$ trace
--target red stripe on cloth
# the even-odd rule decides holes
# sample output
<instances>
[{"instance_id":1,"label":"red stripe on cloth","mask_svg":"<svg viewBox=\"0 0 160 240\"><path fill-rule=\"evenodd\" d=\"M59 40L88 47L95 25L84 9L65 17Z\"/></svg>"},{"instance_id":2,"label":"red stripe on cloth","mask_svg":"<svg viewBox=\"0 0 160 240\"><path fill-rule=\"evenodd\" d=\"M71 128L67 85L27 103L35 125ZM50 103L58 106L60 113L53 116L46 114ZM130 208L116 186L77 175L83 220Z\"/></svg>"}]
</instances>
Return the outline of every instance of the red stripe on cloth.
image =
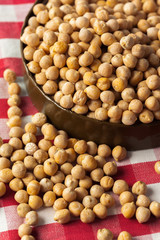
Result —
<instances>
[{"instance_id":1,"label":"red stripe on cloth","mask_svg":"<svg viewBox=\"0 0 160 240\"><path fill-rule=\"evenodd\" d=\"M118 215L119 220L120 224L121 231L127 231L133 236L139 236L144 235L151 234L149 223L151 220L147 223L141 224L138 223L138 222L135 218L129 219L124 218L124 216L120 214L121 215Z\"/></svg>"},{"instance_id":2,"label":"red stripe on cloth","mask_svg":"<svg viewBox=\"0 0 160 240\"><path fill-rule=\"evenodd\" d=\"M20 36L21 29L23 24L22 22L0 22L0 39L5 38L19 38Z\"/></svg>"},{"instance_id":3,"label":"red stripe on cloth","mask_svg":"<svg viewBox=\"0 0 160 240\"><path fill-rule=\"evenodd\" d=\"M25 97L21 97L21 105L20 107L22 111L24 116L31 115L35 114L37 111L37 110L33 104L32 105L31 99L27 96ZM7 111L9 107L7 103L7 99L0 99L0 107L1 105L0 117L1 119L6 118L8 118L7 113Z\"/></svg>"},{"instance_id":4,"label":"red stripe on cloth","mask_svg":"<svg viewBox=\"0 0 160 240\"><path fill-rule=\"evenodd\" d=\"M8 184L6 184L7 190L5 195L1 198L0 199L0 207L4 207L14 205L18 205L16 201L14 199L14 195L15 193L9 188Z\"/></svg>"},{"instance_id":5,"label":"red stripe on cloth","mask_svg":"<svg viewBox=\"0 0 160 240\"><path fill-rule=\"evenodd\" d=\"M130 186L135 182L139 180L142 181L143 181L147 184L150 184L160 182L160 175L156 174L154 170L154 166L155 162L154 161L152 162L147 162L135 164L123 166L122 167L118 167L118 174L113 178L118 179L122 179L126 181Z\"/></svg>"},{"instance_id":6,"label":"red stripe on cloth","mask_svg":"<svg viewBox=\"0 0 160 240\"><path fill-rule=\"evenodd\" d=\"M79 236L79 239L84 240L95 239L94 236L94 234L92 229L92 225L90 224L85 224L79 221L79 220L77 221L69 223L71 224L64 225L65 239L68 240L77 240L77 236ZM74 223L74 228L73 226Z\"/></svg>"},{"instance_id":7,"label":"red stripe on cloth","mask_svg":"<svg viewBox=\"0 0 160 240\"><path fill-rule=\"evenodd\" d=\"M2 5L6 5L10 4L8 5L15 4L20 4L29 3L33 3L36 1L32 0L0 0L0 4Z\"/></svg>"},{"instance_id":8,"label":"red stripe on cloth","mask_svg":"<svg viewBox=\"0 0 160 240\"><path fill-rule=\"evenodd\" d=\"M18 234L18 230L11 230L4 232L0 232L0 240L19 240Z\"/></svg>"},{"instance_id":9,"label":"red stripe on cloth","mask_svg":"<svg viewBox=\"0 0 160 240\"><path fill-rule=\"evenodd\" d=\"M1 79L3 77L3 73L6 68L9 68L16 72L17 76L23 76L24 74L24 69L23 64L21 58L3 58L5 59L0 59L0 75Z\"/></svg>"},{"instance_id":10,"label":"red stripe on cloth","mask_svg":"<svg viewBox=\"0 0 160 240\"><path fill-rule=\"evenodd\" d=\"M49 224L41 226L36 227L33 231L33 234L37 240L66 240L63 228L63 225L56 223L52 223L54 224ZM67 226L70 224L65 225ZM72 227L73 229L73 224Z\"/></svg>"},{"instance_id":11,"label":"red stripe on cloth","mask_svg":"<svg viewBox=\"0 0 160 240\"><path fill-rule=\"evenodd\" d=\"M122 179L126 181L130 186L136 181L137 181L134 173L132 165L125 165L127 166L118 167L118 172L116 176L115 175L114 179Z\"/></svg>"}]
</instances>

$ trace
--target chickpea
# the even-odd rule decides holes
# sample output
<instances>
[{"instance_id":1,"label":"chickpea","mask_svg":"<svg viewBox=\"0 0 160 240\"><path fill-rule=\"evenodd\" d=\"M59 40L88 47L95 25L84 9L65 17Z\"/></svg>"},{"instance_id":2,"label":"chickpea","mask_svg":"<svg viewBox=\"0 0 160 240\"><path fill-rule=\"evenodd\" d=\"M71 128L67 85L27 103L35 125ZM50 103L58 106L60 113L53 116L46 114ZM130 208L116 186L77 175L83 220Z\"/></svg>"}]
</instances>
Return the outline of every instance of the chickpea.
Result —
<instances>
[{"instance_id":1,"label":"chickpea","mask_svg":"<svg viewBox=\"0 0 160 240\"><path fill-rule=\"evenodd\" d=\"M93 211L98 218L103 219L107 217L107 208L105 206L100 203L99 203L94 206Z\"/></svg>"},{"instance_id":2,"label":"chickpea","mask_svg":"<svg viewBox=\"0 0 160 240\"><path fill-rule=\"evenodd\" d=\"M80 216L80 220L84 223L90 223L94 221L95 219L95 212L94 214L93 210L86 208L84 208L81 213Z\"/></svg>"},{"instance_id":3,"label":"chickpea","mask_svg":"<svg viewBox=\"0 0 160 240\"><path fill-rule=\"evenodd\" d=\"M113 234L109 229L103 228L104 229L99 229L97 233L97 239L100 240L113 240Z\"/></svg>"},{"instance_id":4,"label":"chickpea","mask_svg":"<svg viewBox=\"0 0 160 240\"><path fill-rule=\"evenodd\" d=\"M51 158L49 159L44 162L44 171L47 175L51 176L55 174L56 173L58 169L58 165L56 163L54 159Z\"/></svg>"},{"instance_id":5,"label":"chickpea","mask_svg":"<svg viewBox=\"0 0 160 240\"><path fill-rule=\"evenodd\" d=\"M64 224L69 222L70 220L70 211L67 209L62 209L57 211L56 212L54 218L54 220L58 222L59 223Z\"/></svg>"},{"instance_id":6,"label":"chickpea","mask_svg":"<svg viewBox=\"0 0 160 240\"><path fill-rule=\"evenodd\" d=\"M80 54L79 61L79 65L83 67L86 67L92 64L93 62L93 58L92 54L86 51L81 55Z\"/></svg>"},{"instance_id":7,"label":"chickpea","mask_svg":"<svg viewBox=\"0 0 160 240\"><path fill-rule=\"evenodd\" d=\"M137 219L139 223L144 223L148 221L150 217L151 214L149 209L145 207L140 206L140 207L137 208L136 213L136 219Z\"/></svg>"},{"instance_id":8,"label":"chickpea","mask_svg":"<svg viewBox=\"0 0 160 240\"><path fill-rule=\"evenodd\" d=\"M25 235L20 239L25 240L35 240L35 238L31 235Z\"/></svg>"},{"instance_id":9,"label":"chickpea","mask_svg":"<svg viewBox=\"0 0 160 240\"><path fill-rule=\"evenodd\" d=\"M61 196L62 196L63 191L66 187L64 184L60 183L56 183L53 187L53 191L56 195L60 197Z\"/></svg>"},{"instance_id":10,"label":"chickpea","mask_svg":"<svg viewBox=\"0 0 160 240\"><path fill-rule=\"evenodd\" d=\"M11 163L10 163L9 159L8 159L4 157L0 157L0 170L7 168L10 168Z\"/></svg>"},{"instance_id":11,"label":"chickpea","mask_svg":"<svg viewBox=\"0 0 160 240\"><path fill-rule=\"evenodd\" d=\"M4 196L6 192L6 187L4 183L2 182L0 182L0 197Z\"/></svg>"},{"instance_id":12,"label":"chickpea","mask_svg":"<svg viewBox=\"0 0 160 240\"><path fill-rule=\"evenodd\" d=\"M121 78L115 78L112 83L112 85L113 89L117 92L121 92L125 89L127 84L126 80L125 80Z\"/></svg>"},{"instance_id":13,"label":"chickpea","mask_svg":"<svg viewBox=\"0 0 160 240\"><path fill-rule=\"evenodd\" d=\"M88 195L88 191L84 188L82 187L79 187L75 188L75 191L77 196L76 200L81 202L82 201L84 197Z\"/></svg>"},{"instance_id":14,"label":"chickpea","mask_svg":"<svg viewBox=\"0 0 160 240\"><path fill-rule=\"evenodd\" d=\"M40 191L40 183L38 181L34 180L33 180L30 182L29 183L27 186L27 193L30 195L38 195Z\"/></svg>"},{"instance_id":15,"label":"chickpea","mask_svg":"<svg viewBox=\"0 0 160 240\"><path fill-rule=\"evenodd\" d=\"M47 191L43 196L43 198L44 206L49 207L53 206L54 203L56 199L56 194L52 191Z\"/></svg>"},{"instance_id":16,"label":"chickpea","mask_svg":"<svg viewBox=\"0 0 160 240\"><path fill-rule=\"evenodd\" d=\"M90 174L92 180L98 182L100 182L104 175L104 173L102 169L100 168L96 168L98 169L94 169Z\"/></svg>"},{"instance_id":17,"label":"chickpea","mask_svg":"<svg viewBox=\"0 0 160 240\"><path fill-rule=\"evenodd\" d=\"M104 190L102 186L97 185L93 185L90 189L90 192L91 196L98 198L102 197L101 196L104 192Z\"/></svg>"},{"instance_id":18,"label":"chickpea","mask_svg":"<svg viewBox=\"0 0 160 240\"><path fill-rule=\"evenodd\" d=\"M20 127L14 126L16 127L12 127L9 132L9 136L10 138L14 137L21 138L24 132L24 130ZM5 149L6 147L8 145L5 145Z\"/></svg>"},{"instance_id":19,"label":"chickpea","mask_svg":"<svg viewBox=\"0 0 160 240\"><path fill-rule=\"evenodd\" d=\"M38 224L38 215L36 211L30 211L26 214L25 219L26 224L31 225L33 226Z\"/></svg>"},{"instance_id":20,"label":"chickpea","mask_svg":"<svg viewBox=\"0 0 160 240\"><path fill-rule=\"evenodd\" d=\"M25 186L26 186L30 183L28 182L32 182L31 181L36 179L34 175L32 175L34 174L30 172L26 172L26 174L24 178L22 179Z\"/></svg>"},{"instance_id":21,"label":"chickpea","mask_svg":"<svg viewBox=\"0 0 160 240\"><path fill-rule=\"evenodd\" d=\"M45 151L41 149L38 149L38 150L34 152L33 156L36 160L38 163L44 163L45 161L45 159L46 161L48 157L48 153Z\"/></svg>"},{"instance_id":22,"label":"chickpea","mask_svg":"<svg viewBox=\"0 0 160 240\"><path fill-rule=\"evenodd\" d=\"M42 178L44 179L41 179L40 184L40 191L44 193L48 191L51 191L53 188L53 183L50 179L46 178Z\"/></svg>"},{"instance_id":23,"label":"chickpea","mask_svg":"<svg viewBox=\"0 0 160 240\"><path fill-rule=\"evenodd\" d=\"M65 209L66 208L68 204L67 201L62 198L59 198L55 200L53 207L56 211L58 210Z\"/></svg>"},{"instance_id":24,"label":"chickpea","mask_svg":"<svg viewBox=\"0 0 160 240\"><path fill-rule=\"evenodd\" d=\"M34 195L30 196L29 197L29 202L28 202L30 207L34 210L36 210L42 207L43 203L42 199L41 198L41 197Z\"/></svg>"},{"instance_id":25,"label":"chickpea","mask_svg":"<svg viewBox=\"0 0 160 240\"><path fill-rule=\"evenodd\" d=\"M3 73L3 76L6 81L10 84L10 83L14 83L16 80L16 73L10 69L6 69Z\"/></svg>"},{"instance_id":26,"label":"chickpea","mask_svg":"<svg viewBox=\"0 0 160 240\"><path fill-rule=\"evenodd\" d=\"M151 203L149 207L150 210L153 215L158 218L160 217L160 203L155 201L151 202Z\"/></svg>"},{"instance_id":27,"label":"chickpea","mask_svg":"<svg viewBox=\"0 0 160 240\"><path fill-rule=\"evenodd\" d=\"M157 161L154 166L154 168L157 174L160 174L160 161Z\"/></svg>"},{"instance_id":28,"label":"chickpea","mask_svg":"<svg viewBox=\"0 0 160 240\"><path fill-rule=\"evenodd\" d=\"M112 176L116 174L117 172L117 166L115 162L108 162L104 164L103 169L104 173L108 176Z\"/></svg>"},{"instance_id":29,"label":"chickpea","mask_svg":"<svg viewBox=\"0 0 160 240\"><path fill-rule=\"evenodd\" d=\"M70 203L69 206L69 210L72 215L76 217L79 217L80 215L80 214L84 208L84 206L80 203L78 201L74 201Z\"/></svg>"},{"instance_id":30,"label":"chickpea","mask_svg":"<svg viewBox=\"0 0 160 240\"><path fill-rule=\"evenodd\" d=\"M121 146L120 147L119 145L115 147L112 151L112 155L115 160L118 161L124 160L126 158L127 152L125 148Z\"/></svg>"},{"instance_id":31,"label":"chickpea","mask_svg":"<svg viewBox=\"0 0 160 240\"><path fill-rule=\"evenodd\" d=\"M34 168L35 167L36 167L38 163L37 163L35 158L31 156L26 156L24 159L24 163L25 167L29 170L33 170Z\"/></svg>"},{"instance_id":32,"label":"chickpea","mask_svg":"<svg viewBox=\"0 0 160 240\"><path fill-rule=\"evenodd\" d=\"M129 110L135 113L136 114L140 113L140 111L141 113L143 109L143 105L141 101L137 99L133 99L129 104Z\"/></svg>"},{"instance_id":33,"label":"chickpea","mask_svg":"<svg viewBox=\"0 0 160 240\"><path fill-rule=\"evenodd\" d=\"M19 161L17 161L13 164L12 169L12 175L13 173L14 177L19 178L23 178L25 176L26 172L26 168L23 162Z\"/></svg>"},{"instance_id":34,"label":"chickpea","mask_svg":"<svg viewBox=\"0 0 160 240\"><path fill-rule=\"evenodd\" d=\"M3 157L10 157L13 151L13 147L9 144L7 143L5 143L1 145L0 148L0 155Z\"/></svg>"},{"instance_id":35,"label":"chickpea","mask_svg":"<svg viewBox=\"0 0 160 240\"><path fill-rule=\"evenodd\" d=\"M153 90L157 90L155 89L159 88L160 85L159 80L159 76L155 75L153 75L149 76L146 80L146 83L149 89Z\"/></svg>"},{"instance_id":36,"label":"chickpea","mask_svg":"<svg viewBox=\"0 0 160 240\"><path fill-rule=\"evenodd\" d=\"M31 210L30 206L26 203L20 203L17 207L17 212L19 216L24 218L28 212L32 211Z\"/></svg>"},{"instance_id":37,"label":"chickpea","mask_svg":"<svg viewBox=\"0 0 160 240\"><path fill-rule=\"evenodd\" d=\"M35 177L39 180L40 180L46 177L46 173L44 171L44 166L42 165L38 165L34 168L33 172Z\"/></svg>"},{"instance_id":38,"label":"chickpea","mask_svg":"<svg viewBox=\"0 0 160 240\"><path fill-rule=\"evenodd\" d=\"M21 100L19 96L16 94L11 95L8 99L7 102L7 103L10 107L13 106L19 106L21 104Z\"/></svg>"},{"instance_id":39,"label":"chickpea","mask_svg":"<svg viewBox=\"0 0 160 240\"><path fill-rule=\"evenodd\" d=\"M128 240L132 240L132 237L130 233L126 231L122 231L118 236L118 239L116 240L121 240L125 239Z\"/></svg>"},{"instance_id":40,"label":"chickpea","mask_svg":"<svg viewBox=\"0 0 160 240\"><path fill-rule=\"evenodd\" d=\"M75 200L76 198L76 192L71 188L73 187L68 187L64 189L62 194L63 198L68 202L71 202Z\"/></svg>"},{"instance_id":41,"label":"chickpea","mask_svg":"<svg viewBox=\"0 0 160 240\"><path fill-rule=\"evenodd\" d=\"M131 192L127 191L125 191L121 193L119 198L121 206L122 205L123 205L127 203L134 202L134 196Z\"/></svg>"},{"instance_id":42,"label":"chickpea","mask_svg":"<svg viewBox=\"0 0 160 240\"><path fill-rule=\"evenodd\" d=\"M147 196L143 195L139 195L137 198L136 205L140 207L142 206L143 207L149 207L150 203L150 200Z\"/></svg>"},{"instance_id":43,"label":"chickpea","mask_svg":"<svg viewBox=\"0 0 160 240\"><path fill-rule=\"evenodd\" d=\"M10 168L6 168L1 170L0 171L0 181L5 183L9 183L13 178L14 177L11 169Z\"/></svg>"},{"instance_id":44,"label":"chickpea","mask_svg":"<svg viewBox=\"0 0 160 240\"><path fill-rule=\"evenodd\" d=\"M143 102L144 101L151 95L151 93L150 89L146 86L147 87L140 87L137 92L137 97L138 95L139 100Z\"/></svg>"},{"instance_id":45,"label":"chickpea","mask_svg":"<svg viewBox=\"0 0 160 240\"><path fill-rule=\"evenodd\" d=\"M66 175L72 174L71 173L71 169L72 171L73 165L71 163L67 162L65 163L62 165L61 164L60 170Z\"/></svg>"},{"instance_id":46,"label":"chickpea","mask_svg":"<svg viewBox=\"0 0 160 240\"><path fill-rule=\"evenodd\" d=\"M112 195L105 193L104 192L100 198L100 203L105 206L105 207L110 208L113 206L114 206L115 202L114 197L113 199Z\"/></svg>"},{"instance_id":47,"label":"chickpea","mask_svg":"<svg viewBox=\"0 0 160 240\"><path fill-rule=\"evenodd\" d=\"M137 182L133 184L132 188L132 192L137 195L139 195L144 194L145 196L147 189L147 187L145 183L141 181L137 181Z\"/></svg>"},{"instance_id":48,"label":"chickpea","mask_svg":"<svg viewBox=\"0 0 160 240\"><path fill-rule=\"evenodd\" d=\"M26 235L30 235L32 231L32 227L28 224L21 224L18 229L18 234L20 238L21 236L21 238Z\"/></svg>"},{"instance_id":49,"label":"chickpea","mask_svg":"<svg viewBox=\"0 0 160 240\"><path fill-rule=\"evenodd\" d=\"M127 110L123 112L122 117L122 123L126 125L132 125L136 122L137 118L135 114L136 113L134 113L131 111Z\"/></svg>"},{"instance_id":50,"label":"chickpea","mask_svg":"<svg viewBox=\"0 0 160 240\"><path fill-rule=\"evenodd\" d=\"M135 202L130 202L132 203L126 203L122 206L121 211L124 217L129 219L133 217L136 211L136 207L134 203Z\"/></svg>"},{"instance_id":51,"label":"chickpea","mask_svg":"<svg viewBox=\"0 0 160 240\"><path fill-rule=\"evenodd\" d=\"M28 193L24 190L18 190L15 194L14 199L15 197L15 200L19 203L28 203L28 199L29 199Z\"/></svg>"},{"instance_id":52,"label":"chickpea","mask_svg":"<svg viewBox=\"0 0 160 240\"><path fill-rule=\"evenodd\" d=\"M129 187L127 183L125 182L127 181L121 180L116 180L114 183L113 188L113 192L118 195L119 195L125 191L128 191L129 189Z\"/></svg>"}]
</instances>

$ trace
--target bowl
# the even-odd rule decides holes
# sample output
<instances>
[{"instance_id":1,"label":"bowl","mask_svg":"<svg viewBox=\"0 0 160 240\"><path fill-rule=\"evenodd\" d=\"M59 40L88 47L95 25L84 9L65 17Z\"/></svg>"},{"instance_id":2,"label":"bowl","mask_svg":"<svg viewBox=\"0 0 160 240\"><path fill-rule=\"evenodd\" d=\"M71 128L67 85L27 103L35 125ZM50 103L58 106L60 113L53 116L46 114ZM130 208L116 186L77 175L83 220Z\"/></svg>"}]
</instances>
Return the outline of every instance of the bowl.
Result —
<instances>
[{"instance_id":1,"label":"bowl","mask_svg":"<svg viewBox=\"0 0 160 240\"><path fill-rule=\"evenodd\" d=\"M42 87L38 86L34 79L34 75L29 71L27 66L27 62L24 57L23 52L25 46L21 41L20 45L23 64L25 69L25 73L24 80L30 97L33 103L38 110L44 112L48 117L48 118L54 125L58 129L64 130L71 136L79 139L83 139L87 141L94 141L98 144L107 144L112 147L119 145L125 146L129 150L137 150L151 148L160 146L160 121L155 121L149 124L145 124L138 122L131 126L127 126L123 124L110 123L106 121L101 121L94 119L89 118L85 116L76 114L70 110L65 109L59 105L42 91ZM22 29L21 35L24 29L27 25L28 20L33 14L32 7L25 19ZM46 4L47 1L43 1L37 0L33 6L38 3L42 3Z\"/></svg>"}]
</instances>

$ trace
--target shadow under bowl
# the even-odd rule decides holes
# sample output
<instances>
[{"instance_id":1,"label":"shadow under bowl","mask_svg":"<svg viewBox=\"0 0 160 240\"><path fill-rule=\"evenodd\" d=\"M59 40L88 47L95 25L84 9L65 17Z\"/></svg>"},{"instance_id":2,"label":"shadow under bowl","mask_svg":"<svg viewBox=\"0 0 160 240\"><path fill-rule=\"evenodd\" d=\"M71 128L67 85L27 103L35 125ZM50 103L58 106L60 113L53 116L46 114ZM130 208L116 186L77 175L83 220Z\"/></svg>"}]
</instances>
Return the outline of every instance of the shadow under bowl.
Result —
<instances>
[{"instance_id":1,"label":"shadow under bowl","mask_svg":"<svg viewBox=\"0 0 160 240\"><path fill-rule=\"evenodd\" d=\"M106 121L101 121L94 119L89 118L85 116L79 115L69 110L63 108L59 105L43 92L41 88L36 83L34 79L34 75L29 71L27 66L27 62L24 57L23 52L25 46L21 41L20 45L22 58L25 70L25 74L24 78L27 89L30 97L33 103L38 110L44 112L57 129L65 130L69 135L69 136L88 141L94 141L98 144L105 143L112 147L119 145L125 146L129 150L137 150L151 148L160 146L160 121L155 121L150 124L145 124L138 122L132 126L127 126L123 124L110 123ZM25 19L22 29L22 34L25 27L27 26L28 20L33 14L32 7ZM39 1L39 0L34 3L45 3L48 1Z\"/></svg>"}]
</instances>

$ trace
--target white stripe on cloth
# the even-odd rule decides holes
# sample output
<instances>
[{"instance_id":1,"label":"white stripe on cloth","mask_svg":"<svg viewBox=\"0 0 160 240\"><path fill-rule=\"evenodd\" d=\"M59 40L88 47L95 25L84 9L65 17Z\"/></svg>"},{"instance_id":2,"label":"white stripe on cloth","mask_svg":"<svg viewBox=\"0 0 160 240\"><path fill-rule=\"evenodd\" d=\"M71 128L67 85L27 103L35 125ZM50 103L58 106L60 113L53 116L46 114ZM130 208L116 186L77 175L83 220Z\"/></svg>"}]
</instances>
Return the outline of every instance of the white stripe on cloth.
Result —
<instances>
[{"instance_id":1,"label":"white stripe on cloth","mask_svg":"<svg viewBox=\"0 0 160 240\"><path fill-rule=\"evenodd\" d=\"M27 3L29 4L24 4L8 5L0 5L0 22L20 22L24 21L24 19L30 9L32 5L33 4ZM13 30L14 32L14 29Z\"/></svg>"},{"instance_id":2,"label":"white stripe on cloth","mask_svg":"<svg viewBox=\"0 0 160 240\"><path fill-rule=\"evenodd\" d=\"M7 221L8 219L6 221L6 217L5 212L3 207L0 207L0 232L7 231L8 229L7 225Z\"/></svg>"},{"instance_id":3,"label":"white stripe on cloth","mask_svg":"<svg viewBox=\"0 0 160 240\"><path fill-rule=\"evenodd\" d=\"M10 38L12 39L0 39L0 56L1 60L3 58L21 58L20 49L20 40L18 39L14 39Z\"/></svg>"}]
</instances>

